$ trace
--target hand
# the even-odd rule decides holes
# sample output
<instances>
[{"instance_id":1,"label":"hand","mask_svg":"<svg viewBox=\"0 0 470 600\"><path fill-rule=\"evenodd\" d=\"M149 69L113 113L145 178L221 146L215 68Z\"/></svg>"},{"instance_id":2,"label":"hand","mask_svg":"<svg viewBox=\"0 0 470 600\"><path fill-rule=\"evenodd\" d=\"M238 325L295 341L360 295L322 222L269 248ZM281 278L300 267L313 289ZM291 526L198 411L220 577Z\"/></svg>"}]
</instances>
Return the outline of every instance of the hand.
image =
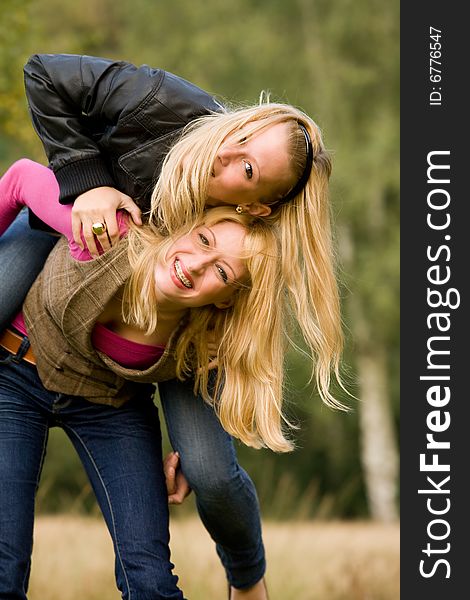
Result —
<instances>
[{"instance_id":1,"label":"hand","mask_svg":"<svg viewBox=\"0 0 470 600\"><path fill-rule=\"evenodd\" d=\"M213 330L208 330L208 340L207 345L209 356L208 370L214 369L218 367L218 363L217 354L218 356L219 343L216 342L214 332ZM202 368L200 368L196 371L201 374Z\"/></svg>"},{"instance_id":2,"label":"hand","mask_svg":"<svg viewBox=\"0 0 470 600\"><path fill-rule=\"evenodd\" d=\"M166 456L163 462L164 471L168 495L168 504L182 504L185 498L191 493L191 489L179 466L179 454L176 452L172 452Z\"/></svg>"},{"instance_id":3,"label":"hand","mask_svg":"<svg viewBox=\"0 0 470 600\"><path fill-rule=\"evenodd\" d=\"M211 357L216 357L218 353L219 346L219 342L215 340L215 335L214 330L210 330L207 332L208 336L207 346L210 358Z\"/></svg>"},{"instance_id":4,"label":"hand","mask_svg":"<svg viewBox=\"0 0 470 600\"><path fill-rule=\"evenodd\" d=\"M119 241L119 230L116 215L117 209L123 209L127 211L136 225L142 225L140 209L130 197L114 188L108 187L99 187L90 190L77 197L72 208L72 232L75 241L82 250L85 243L92 256L95 257L99 255L96 244L97 238L104 252ZM92 231L92 224L100 221L106 225L106 230L100 235L95 237Z\"/></svg>"}]
</instances>

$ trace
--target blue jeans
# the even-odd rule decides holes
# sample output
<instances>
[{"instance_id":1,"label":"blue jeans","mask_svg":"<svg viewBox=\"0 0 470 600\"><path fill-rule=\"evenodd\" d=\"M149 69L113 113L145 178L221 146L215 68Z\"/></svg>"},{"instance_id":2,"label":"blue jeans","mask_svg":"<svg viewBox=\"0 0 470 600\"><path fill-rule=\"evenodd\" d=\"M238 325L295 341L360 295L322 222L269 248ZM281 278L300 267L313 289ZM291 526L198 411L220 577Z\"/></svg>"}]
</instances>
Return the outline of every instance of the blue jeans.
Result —
<instances>
[{"instance_id":1,"label":"blue jeans","mask_svg":"<svg viewBox=\"0 0 470 600\"><path fill-rule=\"evenodd\" d=\"M23 301L32 284L41 270L48 255L54 246L58 238L46 232L30 229L28 222L28 210L23 210L4 234L0 238L0 332L5 328L20 309Z\"/></svg>"},{"instance_id":2,"label":"blue jeans","mask_svg":"<svg viewBox=\"0 0 470 600\"><path fill-rule=\"evenodd\" d=\"M173 575L169 549L169 517L166 488L162 465L161 437L157 411L152 399L153 386L141 386L141 394L120 408L90 403L81 398L49 392L42 386L35 367L20 360L0 347L0 600L24 600L27 593L32 545L35 495L45 454L49 427L62 427L73 443L88 475L114 543L116 581L124 599L131 600L184 599L177 585L177 577ZM30 344L26 339L17 356L22 356Z\"/></svg>"},{"instance_id":3,"label":"blue jeans","mask_svg":"<svg viewBox=\"0 0 470 600\"><path fill-rule=\"evenodd\" d=\"M216 544L217 551L226 571L228 581L236 588L250 587L262 578L266 567L261 528L259 506L255 488L249 476L238 464L232 438L223 429L212 408L199 397L195 396L192 390L193 383L173 380L159 384L159 391L171 444L174 450L179 452L182 470L195 493L197 506L202 521Z\"/></svg>"}]
</instances>

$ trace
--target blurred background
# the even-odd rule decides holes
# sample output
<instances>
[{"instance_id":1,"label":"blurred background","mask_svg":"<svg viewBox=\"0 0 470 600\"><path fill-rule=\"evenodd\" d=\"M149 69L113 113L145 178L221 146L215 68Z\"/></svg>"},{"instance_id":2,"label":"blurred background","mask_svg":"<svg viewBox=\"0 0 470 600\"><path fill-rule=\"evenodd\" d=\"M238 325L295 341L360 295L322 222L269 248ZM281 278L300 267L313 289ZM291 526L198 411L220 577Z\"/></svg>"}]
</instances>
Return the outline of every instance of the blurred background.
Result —
<instances>
[{"instance_id":1,"label":"blurred background","mask_svg":"<svg viewBox=\"0 0 470 600\"><path fill-rule=\"evenodd\" d=\"M393 523L398 522L399 312L399 2L395 0L238 0L234 2L182 0L81 0L73 3L60 0L2 0L0 27L0 168L4 171L11 162L25 155L45 164L45 155L30 123L23 88L22 66L32 53L72 53L96 55L164 68L193 82L229 104L256 103L262 90L270 92L272 100L286 101L304 110L319 124L333 159L331 194L346 338L343 375L354 400L338 390L338 397L353 409L348 415L325 408L308 382L309 365L304 357L294 352L288 357L288 409L299 425L296 451L285 456L238 446L240 461L256 482L264 518L271 521L341 519ZM38 497L38 513L98 513L91 490L70 444L62 433L53 429ZM171 512L175 519L194 513L193 499Z\"/></svg>"}]
</instances>

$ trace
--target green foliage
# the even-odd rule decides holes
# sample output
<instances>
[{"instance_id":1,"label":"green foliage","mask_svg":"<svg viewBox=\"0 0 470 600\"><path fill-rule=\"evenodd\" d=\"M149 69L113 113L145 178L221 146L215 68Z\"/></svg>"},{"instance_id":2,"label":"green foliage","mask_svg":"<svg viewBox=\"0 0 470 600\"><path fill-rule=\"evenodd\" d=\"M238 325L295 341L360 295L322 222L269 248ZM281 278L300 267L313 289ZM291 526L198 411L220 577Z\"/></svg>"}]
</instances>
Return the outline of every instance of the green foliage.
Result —
<instances>
[{"instance_id":1,"label":"green foliage","mask_svg":"<svg viewBox=\"0 0 470 600\"><path fill-rule=\"evenodd\" d=\"M376 0L266 0L233 2L174 0L170 2L150 0L83 0L71 3L58 0L3 0L0 27L0 163L3 168L22 155L46 161L28 117L22 82L22 66L29 55L38 52L60 52L94 54L158 66L178 74L232 103L255 103L263 89L271 92L272 99L291 102L308 112L322 128L333 157L332 201L336 228L348 344L345 357L349 368L348 388L354 395L354 354L367 342L372 352L377 343L387 348L391 383L398 379L398 262L399 180L398 175L399 3ZM308 384L308 363L295 352L289 358L288 404L291 415L301 428L295 433L297 451L283 456L239 447L241 461L256 480L264 512L273 516L364 516L367 510L359 460L359 441L356 402L339 396L354 409L349 415L325 409ZM40 495L40 510L57 510L73 506L77 497L83 498L85 509L92 510L91 492L69 444L64 447L64 437L52 433ZM398 419L398 389L393 385L393 412Z\"/></svg>"},{"instance_id":2,"label":"green foliage","mask_svg":"<svg viewBox=\"0 0 470 600\"><path fill-rule=\"evenodd\" d=\"M29 14L31 2L27 0L19 3L12 0L3 0L2 5L2 16L0 22L0 38L2 42L0 53L0 160L14 153L23 145L27 146L29 140L33 138L26 108L26 103L23 90L22 67L29 53L28 45L30 41L30 18Z\"/></svg>"}]
</instances>

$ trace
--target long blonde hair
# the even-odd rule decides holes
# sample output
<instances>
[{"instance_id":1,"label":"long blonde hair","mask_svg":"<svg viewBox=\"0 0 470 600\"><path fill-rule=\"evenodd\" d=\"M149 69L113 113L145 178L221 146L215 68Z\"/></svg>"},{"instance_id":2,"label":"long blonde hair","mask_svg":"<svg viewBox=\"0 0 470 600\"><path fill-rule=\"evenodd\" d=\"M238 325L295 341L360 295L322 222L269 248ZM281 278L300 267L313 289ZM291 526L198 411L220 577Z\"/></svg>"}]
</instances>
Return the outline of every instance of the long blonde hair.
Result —
<instances>
[{"instance_id":1,"label":"long blonde hair","mask_svg":"<svg viewBox=\"0 0 470 600\"><path fill-rule=\"evenodd\" d=\"M281 286L286 289L293 314L300 327L312 359L312 374L322 400L331 407L339 409L347 408L330 393L331 375L342 385L340 375L340 361L343 345L341 315L332 239L329 198L330 157L324 146L320 129L308 115L291 105L266 102L256 106L207 115L190 123L166 157L152 196L151 220L163 230L174 232L184 223L189 223L204 210L210 173L218 150L224 139L246 125L250 124L250 135L261 129L279 123L287 123L289 127L288 151L291 160L293 180L298 180L306 164L305 138L298 124L305 126L311 138L313 150L313 167L305 188L290 201L284 203L274 196L270 202L273 213L265 220L276 228L281 245L282 277Z\"/></svg>"},{"instance_id":2,"label":"long blonde hair","mask_svg":"<svg viewBox=\"0 0 470 600\"><path fill-rule=\"evenodd\" d=\"M182 227L176 235L181 235L202 224L209 227L225 220L241 224L246 230L240 256L246 263L249 280L237 285L228 308L217 308L214 304L189 310L187 323L178 340L176 350L177 376L182 379L195 375L195 388L214 408L225 430L248 445L255 447L265 446L280 452L292 450L292 445L284 430L288 424L283 415L283 368L285 352L285 338L283 331L285 316L279 248L276 231L266 222L246 214L237 214L232 207L217 207L207 211L190 226ZM143 228L131 228L129 235L129 252L132 274L126 286L124 295L125 319L150 333L158 327L158 308L155 295L154 267L155 261L164 257L175 236L162 236L151 224ZM214 384L210 385L208 342L212 335L219 345L217 357L218 366Z\"/></svg>"}]
</instances>

